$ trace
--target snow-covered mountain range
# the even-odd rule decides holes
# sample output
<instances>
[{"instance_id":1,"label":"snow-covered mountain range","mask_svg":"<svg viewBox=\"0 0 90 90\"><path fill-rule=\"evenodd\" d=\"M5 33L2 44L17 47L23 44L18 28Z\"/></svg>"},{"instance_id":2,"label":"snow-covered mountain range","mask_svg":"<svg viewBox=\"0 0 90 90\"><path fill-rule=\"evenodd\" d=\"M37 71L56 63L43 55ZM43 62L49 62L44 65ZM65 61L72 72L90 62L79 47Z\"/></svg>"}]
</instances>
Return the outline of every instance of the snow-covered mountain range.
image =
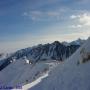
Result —
<instances>
[{"instance_id":1,"label":"snow-covered mountain range","mask_svg":"<svg viewBox=\"0 0 90 90\"><path fill-rule=\"evenodd\" d=\"M84 61L86 66L87 61L88 63L89 61L88 56L87 56L89 53L90 40L88 40L85 45L72 44L74 45L68 44L70 45L64 45L64 44L57 41L53 42L54 43L48 44L40 45L29 48L23 49L16 52L12 54L7 58L3 60L3 62L0 66L0 86L1 87L4 89L6 88L4 87L11 88L20 88L20 86L22 86L22 90L29 90L27 89L34 90L59 90L61 87L61 90L70 90L63 87L65 83L66 86L65 87L66 87L70 88L67 86L68 82L69 78L71 77L70 82L69 81L70 85L73 77L74 80L74 77L77 79L78 76L75 76L74 75L74 74L77 75L78 72L80 71L81 72L80 76L84 73L83 70L85 68L81 66L83 66L85 64L83 63ZM80 68L80 70L79 71L77 70L79 66ZM74 90L72 85L71 90ZM83 89L76 89L79 90L85 90ZM79 47L82 45L82 46L80 49ZM73 76L71 76L69 74L73 75ZM88 72L87 75L89 76ZM76 52L76 53L73 52L77 51ZM83 68L83 69L81 69L81 67ZM86 67L87 69L89 68L87 67ZM81 82L80 85L82 85ZM42 80L43 78L43 82ZM70 59L67 59L68 58ZM65 60L66 59L68 60Z\"/></svg>"},{"instance_id":2,"label":"snow-covered mountain range","mask_svg":"<svg viewBox=\"0 0 90 90\"><path fill-rule=\"evenodd\" d=\"M85 44L81 47L70 57L69 58L69 59L63 62L64 63L58 65L55 69L50 72L47 78L43 79L44 80L35 86L35 87L29 89L32 90L90 90L90 37Z\"/></svg>"},{"instance_id":3,"label":"snow-covered mountain range","mask_svg":"<svg viewBox=\"0 0 90 90\"><path fill-rule=\"evenodd\" d=\"M74 44L70 44L67 46L62 43L58 42L60 41L56 41L50 44L49 43L47 44L43 44L45 45L40 44L36 46L24 49L18 50L18 51L14 53L10 56L2 61L4 61L5 62L1 65L0 66L0 70L1 70L11 63L13 60L13 59L17 59L15 60L20 59L22 58L23 59L25 57L29 60L34 63L35 62L49 60L54 60L63 61L64 60L73 54L73 53L81 46L75 43Z\"/></svg>"}]
</instances>

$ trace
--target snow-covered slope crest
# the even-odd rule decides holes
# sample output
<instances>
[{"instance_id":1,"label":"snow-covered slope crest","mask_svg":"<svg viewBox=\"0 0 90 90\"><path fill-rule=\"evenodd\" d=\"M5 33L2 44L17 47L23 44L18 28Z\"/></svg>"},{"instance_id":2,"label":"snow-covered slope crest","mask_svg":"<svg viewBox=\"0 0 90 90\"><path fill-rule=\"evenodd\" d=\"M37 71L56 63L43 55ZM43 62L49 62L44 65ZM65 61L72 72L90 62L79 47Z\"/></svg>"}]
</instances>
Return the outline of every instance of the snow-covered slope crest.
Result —
<instances>
[{"instance_id":1,"label":"snow-covered slope crest","mask_svg":"<svg viewBox=\"0 0 90 90\"><path fill-rule=\"evenodd\" d=\"M50 72L48 77L46 78L40 83L32 88L29 89L32 90L90 90L90 37L85 44L80 48L67 60L61 65L59 65L54 69L56 70L53 70Z\"/></svg>"}]
</instances>

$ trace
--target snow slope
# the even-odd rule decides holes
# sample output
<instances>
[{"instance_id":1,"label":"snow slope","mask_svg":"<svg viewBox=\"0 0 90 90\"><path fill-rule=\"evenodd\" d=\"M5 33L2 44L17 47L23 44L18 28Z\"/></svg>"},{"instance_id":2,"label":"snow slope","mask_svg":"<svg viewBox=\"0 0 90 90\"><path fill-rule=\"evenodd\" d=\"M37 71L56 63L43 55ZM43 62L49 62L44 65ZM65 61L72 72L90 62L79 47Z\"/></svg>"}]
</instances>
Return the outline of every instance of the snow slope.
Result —
<instances>
[{"instance_id":1,"label":"snow slope","mask_svg":"<svg viewBox=\"0 0 90 90\"><path fill-rule=\"evenodd\" d=\"M80 48L67 60L62 64L57 66L55 69L50 72L48 77L44 79L42 79L44 80L35 86L29 89L32 90L90 90L90 37L85 44Z\"/></svg>"},{"instance_id":2,"label":"snow slope","mask_svg":"<svg viewBox=\"0 0 90 90\"><path fill-rule=\"evenodd\" d=\"M43 77L44 79L43 75L47 74L50 70L58 64L57 61L51 61L53 62L49 61L45 61L39 62L33 64L25 63L27 62L23 59L14 61L9 65L1 71L0 72L0 82L2 85L3 86L10 86L16 88L17 85L21 85L22 86L27 84L30 83L33 85L33 83L32 82L36 80L40 77Z\"/></svg>"}]
</instances>

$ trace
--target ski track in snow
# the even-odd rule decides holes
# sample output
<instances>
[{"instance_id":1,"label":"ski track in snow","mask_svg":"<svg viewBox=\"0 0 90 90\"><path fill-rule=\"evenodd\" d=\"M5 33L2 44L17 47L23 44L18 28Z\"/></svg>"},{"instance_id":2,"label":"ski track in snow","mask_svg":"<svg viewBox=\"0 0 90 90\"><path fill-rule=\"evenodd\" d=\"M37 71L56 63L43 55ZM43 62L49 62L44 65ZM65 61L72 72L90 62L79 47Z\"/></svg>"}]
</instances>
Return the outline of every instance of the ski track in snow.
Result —
<instances>
[{"instance_id":1,"label":"ski track in snow","mask_svg":"<svg viewBox=\"0 0 90 90\"><path fill-rule=\"evenodd\" d=\"M48 73L46 73L46 74L40 77L36 80L31 83L27 84L22 87L22 90L27 90L31 88L36 85L42 81L42 79L46 78L48 75Z\"/></svg>"}]
</instances>

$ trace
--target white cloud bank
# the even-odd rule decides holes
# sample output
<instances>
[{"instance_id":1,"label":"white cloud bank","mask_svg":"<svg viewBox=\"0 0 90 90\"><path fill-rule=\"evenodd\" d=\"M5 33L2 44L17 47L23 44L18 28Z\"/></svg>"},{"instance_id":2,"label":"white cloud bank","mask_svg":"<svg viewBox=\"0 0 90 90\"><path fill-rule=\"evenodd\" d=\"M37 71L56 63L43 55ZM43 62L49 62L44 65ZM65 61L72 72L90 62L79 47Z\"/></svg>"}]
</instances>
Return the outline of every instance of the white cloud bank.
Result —
<instances>
[{"instance_id":1,"label":"white cloud bank","mask_svg":"<svg viewBox=\"0 0 90 90\"><path fill-rule=\"evenodd\" d=\"M84 14L76 15L71 15L70 18L75 21L76 21L76 23L70 26L73 28L77 28L86 27L90 27L90 14L88 13L82 13Z\"/></svg>"}]
</instances>

